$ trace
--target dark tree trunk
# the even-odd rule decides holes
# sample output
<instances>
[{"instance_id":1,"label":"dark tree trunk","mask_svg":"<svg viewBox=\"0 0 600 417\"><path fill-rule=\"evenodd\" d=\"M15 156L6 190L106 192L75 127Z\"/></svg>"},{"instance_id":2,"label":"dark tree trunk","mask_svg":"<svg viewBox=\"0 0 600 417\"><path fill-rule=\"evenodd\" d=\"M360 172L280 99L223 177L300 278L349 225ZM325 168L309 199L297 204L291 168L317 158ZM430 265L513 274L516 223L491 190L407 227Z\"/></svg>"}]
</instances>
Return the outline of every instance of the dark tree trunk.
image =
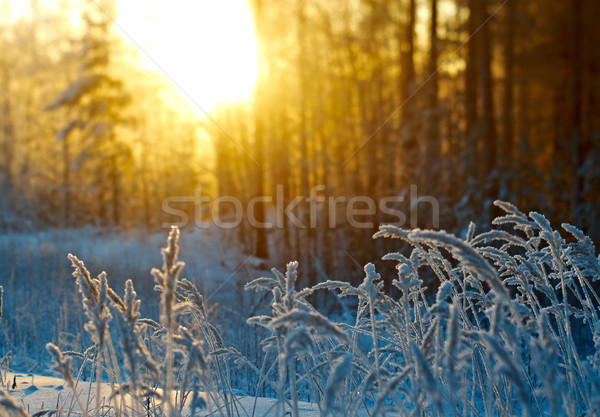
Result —
<instances>
[{"instance_id":1,"label":"dark tree trunk","mask_svg":"<svg viewBox=\"0 0 600 417\"><path fill-rule=\"evenodd\" d=\"M506 32L504 38L504 94L502 102L503 123L502 154L502 170L505 178L504 182L505 194L500 197L514 202L514 195L513 188L515 187L513 170L516 166L515 156L514 129L514 49L515 26L514 23L515 3L510 1L506 6Z\"/></svg>"},{"instance_id":2,"label":"dark tree trunk","mask_svg":"<svg viewBox=\"0 0 600 417\"><path fill-rule=\"evenodd\" d=\"M428 72L431 77L428 82L428 99L427 108L429 116L426 121L427 156L427 168L426 191L437 196L442 179L440 178L441 170L441 146L439 108L438 98L439 96L439 79L436 73L438 64L438 55L437 8L438 0L431 0L430 44L430 48L428 66Z\"/></svg>"},{"instance_id":3,"label":"dark tree trunk","mask_svg":"<svg viewBox=\"0 0 600 417\"><path fill-rule=\"evenodd\" d=\"M400 59L401 75L400 96L400 100L402 108L401 115L401 133L406 171L404 175L402 186L407 188L410 183L414 182L414 176L416 172L418 156L418 144L415 132L415 102L411 99L415 86L415 70L414 57L415 43L414 38L416 19L416 0L410 0L408 10L408 21L405 27L403 36L400 40L401 50Z\"/></svg>"},{"instance_id":4,"label":"dark tree trunk","mask_svg":"<svg viewBox=\"0 0 600 417\"><path fill-rule=\"evenodd\" d=\"M573 202L573 217L577 225L582 225L584 221L584 211L581 206L585 199L586 176L582 169L587 157L591 150L591 141L589 136L584 134L582 127L583 121L583 74L584 66L582 50L583 36L583 0L571 0L571 44L572 56L570 62L571 66L570 71L572 103L571 110L571 124L572 138L575 148L575 174L576 178Z\"/></svg>"},{"instance_id":5,"label":"dark tree trunk","mask_svg":"<svg viewBox=\"0 0 600 417\"><path fill-rule=\"evenodd\" d=\"M5 203L0 206L0 210L5 209L10 213L13 208L13 186L14 188L13 168L15 136L11 103L9 95L10 80L7 68L3 68L3 82L2 84L5 96L2 103L0 117L0 121L2 137L0 139L0 148L1 154L0 165L0 197Z\"/></svg>"},{"instance_id":6,"label":"dark tree trunk","mask_svg":"<svg viewBox=\"0 0 600 417\"><path fill-rule=\"evenodd\" d=\"M478 105L478 83L477 60L478 55L477 40L475 33L477 27L476 12L475 14L476 4L479 0L469 0L469 8L470 12L468 20L468 28L469 36L473 36L468 43L468 48L465 75L465 97L466 119L466 140L464 154L465 161L463 167L465 174L462 176L468 181L477 178L478 159L479 155L478 146L480 133L478 123L479 118ZM478 184L466 184L468 192L473 191L472 187L478 187Z\"/></svg>"},{"instance_id":7,"label":"dark tree trunk","mask_svg":"<svg viewBox=\"0 0 600 417\"><path fill-rule=\"evenodd\" d=\"M481 172L482 176L481 178L486 190L486 197L492 199L496 199L498 195L497 170L497 138L494 113L494 104L491 67L491 54L492 42L489 27L487 5L487 0L476 0L475 3L476 8L474 12L479 29L476 39L476 43L478 58L477 63L478 77L480 85L481 103L480 138L483 142L483 154Z\"/></svg>"}]
</instances>

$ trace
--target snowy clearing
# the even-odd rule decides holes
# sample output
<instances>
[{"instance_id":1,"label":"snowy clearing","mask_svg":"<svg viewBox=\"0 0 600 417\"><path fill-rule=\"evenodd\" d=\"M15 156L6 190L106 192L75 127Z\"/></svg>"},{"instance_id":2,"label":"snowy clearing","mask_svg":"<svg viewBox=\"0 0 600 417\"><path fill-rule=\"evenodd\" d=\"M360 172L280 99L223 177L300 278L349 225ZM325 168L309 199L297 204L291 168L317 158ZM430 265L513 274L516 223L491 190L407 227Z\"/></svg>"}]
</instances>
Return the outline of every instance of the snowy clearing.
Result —
<instances>
[{"instance_id":1,"label":"snowy clearing","mask_svg":"<svg viewBox=\"0 0 600 417\"><path fill-rule=\"evenodd\" d=\"M32 374L6 372L3 377L6 382L4 388L11 397L31 415L44 413L49 415L54 414L61 416L67 416L70 410L79 415L79 409L73 397L73 393L62 378ZM273 417L281 415L277 409L277 401L272 398L263 398L244 395L236 395L231 401L236 411L236 415L242 417ZM87 402L90 409L95 405L96 385L85 381L80 381L77 386L78 395ZM315 417L320 415L317 405L303 402L299 402L299 410L304 417ZM200 411L198 416L220 416L223 407L218 407L211 403L209 397L205 396L209 405L207 409ZM107 406L113 406L111 398L112 389L109 384L103 383L101 387L102 398L100 403ZM189 411L189 407L185 407L184 415ZM16 376L16 383L15 388L12 387ZM151 416L153 412L151 404L150 412ZM131 401L130 397L125 401Z\"/></svg>"}]
</instances>

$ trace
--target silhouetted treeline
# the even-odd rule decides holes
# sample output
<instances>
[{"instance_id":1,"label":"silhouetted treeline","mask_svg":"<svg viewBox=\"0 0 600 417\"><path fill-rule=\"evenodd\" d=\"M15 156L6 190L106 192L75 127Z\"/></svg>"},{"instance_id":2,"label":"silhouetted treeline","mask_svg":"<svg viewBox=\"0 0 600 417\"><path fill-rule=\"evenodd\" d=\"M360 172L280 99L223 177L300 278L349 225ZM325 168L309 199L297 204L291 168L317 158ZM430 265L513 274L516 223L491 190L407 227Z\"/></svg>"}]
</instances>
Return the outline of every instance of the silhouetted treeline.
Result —
<instances>
[{"instance_id":1,"label":"silhouetted treeline","mask_svg":"<svg viewBox=\"0 0 600 417\"><path fill-rule=\"evenodd\" d=\"M165 95L158 79L126 65L125 48L94 1L82 2L80 28L70 28L68 9L48 16L32 6L32 17L0 27L0 229L93 224L150 228L181 220L172 209L187 213L189 225L216 215L223 220L237 220L234 203L200 207L193 204L199 190L212 197L236 197L242 206L241 225L230 232L252 254L279 263L298 258L304 278L315 281L336 271L361 279L358 266L396 247L394 242L371 241L371 235L381 223L396 222L408 227L443 227L459 233L472 221L489 228L495 198L515 203L522 211L541 210L556 224L570 221L599 241L600 181L600 2L588 0L360 0L348 2L316 0L250 0L260 48L260 72L252 105L226 105L211 114L212 120L193 120Z\"/></svg>"},{"instance_id":2,"label":"silhouetted treeline","mask_svg":"<svg viewBox=\"0 0 600 417\"><path fill-rule=\"evenodd\" d=\"M353 2L335 2L311 0L252 0L262 62L254 109L248 114L224 108L226 130L245 141L235 144L222 131L216 143L220 194L242 196L248 201L257 194L275 196L279 184L286 205L298 196L309 197L314 186L325 185L318 196L369 196L376 202L391 196L401 197L392 207L406 214L405 226L435 227L433 205L413 197L430 195L439 200L440 226L460 233L473 220L485 229L494 215L494 199L511 201L525 211L541 210L556 224L571 221L598 240L600 126L600 2L580 0L524 1L459 0L364 0ZM323 203L318 206L318 227L297 227L288 217L284 229L257 229L248 224L238 233L250 253L266 254L263 242L269 238L271 254L280 259L300 259L304 272L314 280L341 267L371 261L389 249L369 238L379 224L399 219L383 212L361 218L374 224L369 228L355 228L339 214L333 227L329 221L332 211ZM295 206L297 216L308 226L311 205L305 200ZM264 204L267 217L276 215L274 207ZM411 184L418 190L411 199Z\"/></svg>"}]
</instances>

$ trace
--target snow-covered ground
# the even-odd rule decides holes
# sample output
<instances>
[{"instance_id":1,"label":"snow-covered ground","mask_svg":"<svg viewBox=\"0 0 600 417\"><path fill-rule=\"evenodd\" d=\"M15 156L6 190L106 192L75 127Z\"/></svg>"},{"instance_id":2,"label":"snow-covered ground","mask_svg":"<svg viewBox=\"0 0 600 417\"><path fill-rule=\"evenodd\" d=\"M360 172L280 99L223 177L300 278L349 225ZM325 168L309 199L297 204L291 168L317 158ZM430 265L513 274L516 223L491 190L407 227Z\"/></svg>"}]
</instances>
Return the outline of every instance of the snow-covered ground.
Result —
<instances>
[{"instance_id":1,"label":"snow-covered ground","mask_svg":"<svg viewBox=\"0 0 600 417\"><path fill-rule=\"evenodd\" d=\"M11 368L28 372L46 372L50 361L44 347L47 342L57 343L62 349L83 350L88 346L83 329L81 304L67 254L72 253L84 262L93 275L106 271L109 285L121 294L125 281L131 278L142 302L141 311L143 316L156 319L158 315L158 295L154 290L154 282L149 270L154 267L162 267L160 248L164 247L168 231L151 233L134 232L120 233L92 227L88 228L0 234L0 286L4 286L4 301L3 316L0 322L0 358L11 352ZM251 309L247 295L243 290L243 285L252 279L269 272L258 270L256 259L244 253L219 230L193 228L181 231L180 246L180 259L186 263L182 276L193 282L203 294L216 320L227 316L227 323L234 324L224 331L224 337L235 339L238 335L228 334L244 325Z\"/></svg>"},{"instance_id":2,"label":"snow-covered ground","mask_svg":"<svg viewBox=\"0 0 600 417\"><path fill-rule=\"evenodd\" d=\"M79 411L77 404L73 397L73 392L61 378L31 374L7 372L3 374L5 384L4 388L11 397L31 415L44 411L64 411L63 416L70 410ZM232 401L231 407L235 410L235 416L246 417L263 417L279 415L277 408L277 400L270 398L257 398L245 395L237 395ZM90 409L95 407L96 385L85 382L79 382L76 387L79 397L84 404L88 404ZM319 416L318 406L300 401L299 406L300 415L307 417ZM200 417L211 415L218 416L226 413L223 409L223 404L219 407L209 403L209 408L199 412ZM115 406L110 401L111 387L107 384L101 384L101 404Z\"/></svg>"},{"instance_id":3,"label":"snow-covered ground","mask_svg":"<svg viewBox=\"0 0 600 417\"><path fill-rule=\"evenodd\" d=\"M102 349L93 356L73 357L87 379L95 368L100 381L102 370L120 381L140 381L138 370L143 368L147 391L131 391L138 397L130 416L150 415L143 408L148 396L164 397L152 389L210 390L206 415L284 416L290 413L275 397L293 405L293 416L333 415L350 416L399 414L464 415L567 416L600 415L600 367L598 306L600 302L596 284L600 275L600 261L590 240L574 227L563 224L564 237L539 213L524 214L508 203L497 204L509 214L499 218L498 224L514 224L512 234L503 229L478 234L470 227L466 241L441 231L406 231L386 225L377 236L403 239L412 245L411 254L392 253L386 258L397 263L396 285L401 291L401 296L385 293L384 280L373 264L366 264L364 282L356 288L344 280L324 282L306 290L298 281L298 264L292 261L284 271L269 274L249 267L255 262L229 245L214 231L182 232L180 259L188 263L183 275L194 282L179 280L179 265L176 260L178 230L172 230L163 253L165 267L153 272L161 295L155 294L148 269L164 264L156 254L165 244L163 235L112 236L88 231L56 232L55 236L21 235L0 238L0 285L4 285L4 315L0 323L2 384L35 417L40 410L72 410L73 390L58 379L49 377L49 360L34 360L48 340L56 368L69 376L73 371L58 351L82 351L94 343ZM118 414L126 399L113 398L106 384L99 393L85 382L76 386L78 408L94 416ZM325 290L357 301L353 320L315 310L308 297ZM77 294L69 266L53 260L71 251L84 260L94 276L105 268L112 293L103 274L94 282L80 262L73 258L81 294ZM423 278L433 272L440 280L435 294L427 296ZM160 308L160 320L142 309L141 316L156 320L138 320L138 300L151 311ZM130 282L123 291L123 281L134 275L135 295ZM98 408L100 402L111 403L112 411ZM250 277L267 276L244 286Z\"/></svg>"}]
</instances>

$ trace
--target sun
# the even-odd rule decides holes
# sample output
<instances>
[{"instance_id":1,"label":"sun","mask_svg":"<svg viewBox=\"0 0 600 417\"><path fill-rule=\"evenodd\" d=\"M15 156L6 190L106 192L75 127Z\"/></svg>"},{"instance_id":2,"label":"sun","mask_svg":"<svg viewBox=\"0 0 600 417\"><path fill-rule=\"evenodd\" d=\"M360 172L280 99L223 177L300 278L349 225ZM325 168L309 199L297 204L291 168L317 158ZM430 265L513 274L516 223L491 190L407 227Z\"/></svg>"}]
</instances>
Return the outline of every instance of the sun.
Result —
<instances>
[{"instance_id":1,"label":"sun","mask_svg":"<svg viewBox=\"0 0 600 417\"><path fill-rule=\"evenodd\" d=\"M188 102L197 114L210 113L221 103L245 101L250 99L257 75L257 46L251 12L245 0L132 0L119 0L117 13L116 28L128 43L140 48L139 55L144 66L163 74Z\"/></svg>"}]
</instances>

